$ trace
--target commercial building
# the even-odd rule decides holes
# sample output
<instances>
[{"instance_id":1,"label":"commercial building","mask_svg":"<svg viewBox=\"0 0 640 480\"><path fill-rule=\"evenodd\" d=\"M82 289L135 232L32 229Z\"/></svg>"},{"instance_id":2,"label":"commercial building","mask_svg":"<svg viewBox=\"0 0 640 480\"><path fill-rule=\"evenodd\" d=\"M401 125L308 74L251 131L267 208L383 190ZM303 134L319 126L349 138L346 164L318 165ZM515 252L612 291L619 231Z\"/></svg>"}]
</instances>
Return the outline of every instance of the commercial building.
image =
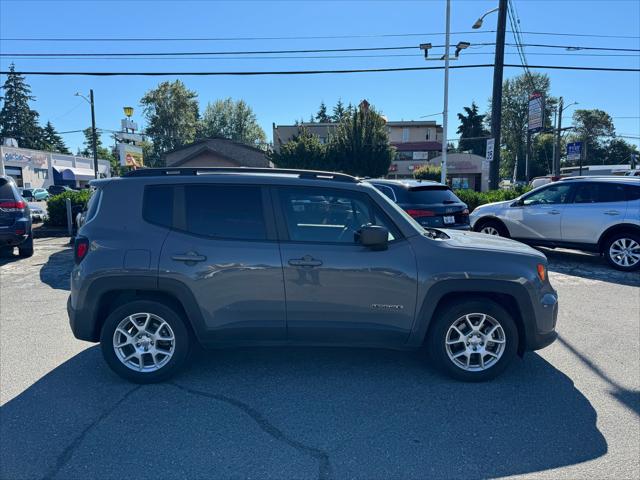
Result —
<instances>
[{"instance_id":1,"label":"commercial building","mask_svg":"<svg viewBox=\"0 0 640 480\"><path fill-rule=\"evenodd\" d=\"M222 138L205 138L166 153L162 156L167 167L255 167L268 168L273 166L266 156L264 151L248 145Z\"/></svg>"},{"instance_id":2,"label":"commercial building","mask_svg":"<svg viewBox=\"0 0 640 480\"><path fill-rule=\"evenodd\" d=\"M93 159L84 157L5 146L0 146L0 175L11 176L19 187L28 188L45 188L51 185L64 185L81 188L87 185L90 180L94 179L94 166ZM111 177L110 161L98 159L98 173L100 178Z\"/></svg>"}]
</instances>

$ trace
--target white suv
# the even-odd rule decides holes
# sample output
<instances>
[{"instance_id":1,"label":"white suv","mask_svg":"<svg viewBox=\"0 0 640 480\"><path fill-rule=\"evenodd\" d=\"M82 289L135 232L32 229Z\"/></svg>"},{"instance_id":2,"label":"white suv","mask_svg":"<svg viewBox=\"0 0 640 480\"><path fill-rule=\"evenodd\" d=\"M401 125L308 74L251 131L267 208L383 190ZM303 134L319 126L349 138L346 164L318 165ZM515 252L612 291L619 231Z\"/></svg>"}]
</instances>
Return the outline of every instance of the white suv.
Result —
<instances>
[{"instance_id":1,"label":"white suv","mask_svg":"<svg viewBox=\"0 0 640 480\"><path fill-rule=\"evenodd\" d=\"M614 268L625 271L640 269L640 179L632 177L570 177L535 189L514 200L481 205L470 214L471 226L475 231L512 238L533 245L570 248L581 250L600 252Z\"/></svg>"}]
</instances>

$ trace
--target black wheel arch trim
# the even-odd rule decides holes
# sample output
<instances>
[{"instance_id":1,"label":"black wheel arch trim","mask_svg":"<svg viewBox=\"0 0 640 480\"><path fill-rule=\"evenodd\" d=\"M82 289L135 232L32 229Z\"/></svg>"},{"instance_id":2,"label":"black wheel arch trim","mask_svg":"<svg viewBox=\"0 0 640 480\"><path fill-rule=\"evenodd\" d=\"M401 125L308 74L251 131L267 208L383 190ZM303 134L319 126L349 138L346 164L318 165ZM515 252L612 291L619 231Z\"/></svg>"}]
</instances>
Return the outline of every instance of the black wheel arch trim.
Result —
<instances>
[{"instance_id":1,"label":"black wheel arch trim","mask_svg":"<svg viewBox=\"0 0 640 480\"><path fill-rule=\"evenodd\" d=\"M424 343L433 319L443 299L459 294L463 301L474 295L488 297L500 304L511 314L518 325L519 339L519 353L536 348L532 344L537 337L535 313L529 293L524 286L514 281L486 279L454 279L440 281L430 287L426 294L417 317L415 326L409 338L408 343L416 346ZM500 299L505 296L511 298L514 304L510 305L503 305ZM515 304L517 311L512 311Z\"/></svg>"},{"instance_id":2,"label":"black wheel arch trim","mask_svg":"<svg viewBox=\"0 0 640 480\"><path fill-rule=\"evenodd\" d=\"M499 217L492 215L486 215L482 217L481 217L475 222L472 230L478 232L480 227L477 227L482 224L491 221L499 223L504 228L506 232L510 235L510 234L509 230L504 222Z\"/></svg>"}]
</instances>

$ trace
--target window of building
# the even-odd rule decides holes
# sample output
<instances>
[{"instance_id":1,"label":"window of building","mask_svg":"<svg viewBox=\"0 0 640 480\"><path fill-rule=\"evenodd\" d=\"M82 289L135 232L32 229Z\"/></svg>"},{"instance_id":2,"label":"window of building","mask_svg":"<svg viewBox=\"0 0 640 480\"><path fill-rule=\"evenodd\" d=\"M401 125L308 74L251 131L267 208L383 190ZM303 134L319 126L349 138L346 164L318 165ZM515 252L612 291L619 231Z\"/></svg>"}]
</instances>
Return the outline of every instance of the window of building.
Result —
<instances>
[{"instance_id":1,"label":"window of building","mask_svg":"<svg viewBox=\"0 0 640 480\"><path fill-rule=\"evenodd\" d=\"M294 241L322 243L356 244L355 234L364 225L380 225L385 227L390 231L389 240L396 238L394 226L382 217L368 196L345 191L322 188L314 189L282 188L279 193L280 201L284 214L290 239Z\"/></svg>"},{"instance_id":2,"label":"window of building","mask_svg":"<svg viewBox=\"0 0 640 480\"><path fill-rule=\"evenodd\" d=\"M243 186L209 184L205 185L185 185L186 228L188 232L205 236L243 240L263 240L267 238L263 209L261 188L257 186Z\"/></svg>"},{"instance_id":3,"label":"window of building","mask_svg":"<svg viewBox=\"0 0 640 480\"><path fill-rule=\"evenodd\" d=\"M47 169L34 168L34 174L40 179L47 179L49 178L48 171Z\"/></svg>"},{"instance_id":4,"label":"window of building","mask_svg":"<svg viewBox=\"0 0 640 480\"><path fill-rule=\"evenodd\" d=\"M404 142L408 142L409 140L409 128L403 128L402 131L402 141Z\"/></svg>"},{"instance_id":5,"label":"window of building","mask_svg":"<svg viewBox=\"0 0 640 480\"><path fill-rule=\"evenodd\" d=\"M430 140L430 136L431 130L429 129L427 129L425 137L425 140Z\"/></svg>"}]
</instances>

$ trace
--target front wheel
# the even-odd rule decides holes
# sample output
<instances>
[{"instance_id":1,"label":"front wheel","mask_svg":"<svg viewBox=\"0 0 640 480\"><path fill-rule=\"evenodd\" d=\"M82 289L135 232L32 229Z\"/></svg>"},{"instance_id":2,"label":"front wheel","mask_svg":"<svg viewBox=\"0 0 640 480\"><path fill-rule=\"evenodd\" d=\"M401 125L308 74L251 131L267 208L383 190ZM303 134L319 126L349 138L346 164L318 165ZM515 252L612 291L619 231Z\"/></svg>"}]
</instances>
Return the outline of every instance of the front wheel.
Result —
<instances>
[{"instance_id":1,"label":"front wheel","mask_svg":"<svg viewBox=\"0 0 640 480\"><path fill-rule=\"evenodd\" d=\"M137 383L153 383L165 380L176 374L184 365L188 357L190 346L189 332L180 316L172 309L161 303L145 300L141 300L128 303L114 310L106 319L101 332L101 348L105 360L112 370L125 379Z\"/></svg>"},{"instance_id":2,"label":"front wheel","mask_svg":"<svg viewBox=\"0 0 640 480\"><path fill-rule=\"evenodd\" d=\"M604 245L603 252L605 257L610 265L614 268L623 271L633 271L640 268L640 235L633 233L626 233L624 232L615 234L608 238Z\"/></svg>"},{"instance_id":3,"label":"front wheel","mask_svg":"<svg viewBox=\"0 0 640 480\"><path fill-rule=\"evenodd\" d=\"M485 220L480 223L476 229L476 231L490 235L497 236L508 237L509 233L502 223L496 220Z\"/></svg>"},{"instance_id":4,"label":"front wheel","mask_svg":"<svg viewBox=\"0 0 640 480\"><path fill-rule=\"evenodd\" d=\"M437 312L427 338L427 345L430 355L436 366L455 379L474 382L485 381L496 377L506 369L516 355L518 342L517 328L511 315L498 304L490 300L478 299L452 304Z\"/></svg>"}]
</instances>

